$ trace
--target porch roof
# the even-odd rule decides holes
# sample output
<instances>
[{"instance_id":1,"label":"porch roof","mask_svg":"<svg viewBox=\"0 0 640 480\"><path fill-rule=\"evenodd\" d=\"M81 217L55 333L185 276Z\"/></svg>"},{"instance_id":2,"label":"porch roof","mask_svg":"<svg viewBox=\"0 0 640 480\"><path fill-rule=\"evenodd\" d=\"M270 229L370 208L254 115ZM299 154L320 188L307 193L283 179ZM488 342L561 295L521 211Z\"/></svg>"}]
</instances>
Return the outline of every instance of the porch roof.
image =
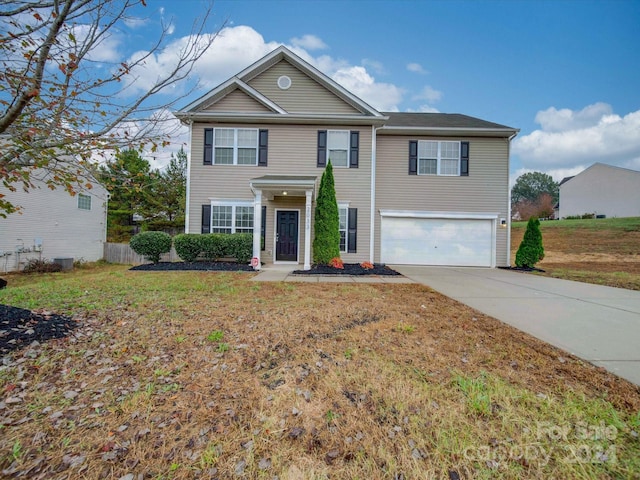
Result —
<instances>
[{"instance_id":1,"label":"porch roof","mask_svg":"<svg viewBox=\"0 0 640 480\"><path fill-rule=\"evenodd\" d=\"M277 175L276 175L267 175L251 179L249 183L252 190L260 190L274 195L295 196L305 196L305 192L309 190L314 191L317 179L316 176Z\"/></svg>"}]
</instances>

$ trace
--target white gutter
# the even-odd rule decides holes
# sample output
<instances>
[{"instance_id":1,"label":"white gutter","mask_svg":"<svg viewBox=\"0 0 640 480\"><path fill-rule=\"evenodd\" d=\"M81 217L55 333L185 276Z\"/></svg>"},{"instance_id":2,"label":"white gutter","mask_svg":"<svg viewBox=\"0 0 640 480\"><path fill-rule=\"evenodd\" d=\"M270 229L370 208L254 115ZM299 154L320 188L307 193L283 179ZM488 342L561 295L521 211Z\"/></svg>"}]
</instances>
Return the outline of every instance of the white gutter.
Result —
<instances>
[{"instance_id":1,"label":"white gutter","mask_svg":"<svg viewBox=\"0 0 640 480\"><path fill-rule=\"evenodd\" d=\"M371 164L371 183L370 192L371 196L370 207L370 254L369 261L374 264L374 253L375 243L374 239L375 233L375 215L376 175L376 162L377 146L376 127L372 125L372 141Z\"/></svg>"},{"instance_id":2,"label":"white gutter","mask_svg":"<svg viewBox=\"0 0 640 480\"><path fill-rule=\"evenodd\" d=\"M190 225L189 224L190 214L189 216L190 200L191 162L192 140L192 121L188 119L189 139L189 150L187 154L187 171L186 173L187 177L186 190L185 194L186 198L185 209L185 232L183 233L188 233Z\"/></svg>"},{"instance_id":3,"label":"white gutter","mask_svg":"<svg viewBox=\"0 0 640 480\"><path fill-rule=\"evenodd\" d=\"M508 138L507 143L508 154L507 159L508 159L507 170L508 199L507 212L507 254L506 265L511 267L511 220L512 216L511 205L511 189L509 185L510 167L510 148L511 140L517 136L518 130Z\"/></svg>"}]
</instances>

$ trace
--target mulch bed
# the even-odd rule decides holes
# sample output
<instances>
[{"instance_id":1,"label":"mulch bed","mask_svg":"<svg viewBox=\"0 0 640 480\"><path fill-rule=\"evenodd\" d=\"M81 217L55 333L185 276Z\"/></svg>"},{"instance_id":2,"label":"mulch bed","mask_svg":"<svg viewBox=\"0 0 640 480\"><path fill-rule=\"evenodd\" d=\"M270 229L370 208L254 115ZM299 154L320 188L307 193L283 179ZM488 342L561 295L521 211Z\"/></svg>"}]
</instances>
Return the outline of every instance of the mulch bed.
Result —
<instances>
[{"instance_id":1,"label":"mulch bed","mask_svg":"<svg viewBox=\"0 0 640 480\"><path fill-rule=\"evenodd\" d=\"M28 310L0 304L0 354L5 354L11 351L19 349L36 341L41 342L56 338L63 338L79 325L69 317L46 312L38 313Z\"/></svg>"},{"instance_id":2,"label":"mulch bed","mask_svg":"<svg viewBox=\"0 0 640 480\"><path fill-rule=\"evenodd\" d=\"M388 275L392 276L401 274L383 264L374 264L374 268L368 269L363 268L360 264L356 263L352 264L344 263L344 269L339 269L326 265L313 265L310 270L296 270L291 273L295 275L348 275L352 276L371 275Z\"/></svg>"},{"instance_id":3,"label":"mulch bed","mask_svg":"<svg viewBox=\"0 0 640 480\"><path fill-rule=\"evenodd\" d=\"M231 262L212 262L201 261L197 262L164 262L145 264L132 267L130 270L137 271L241 271L252 272L255 270L250 265Z\"/></svg>"}]
</instances>

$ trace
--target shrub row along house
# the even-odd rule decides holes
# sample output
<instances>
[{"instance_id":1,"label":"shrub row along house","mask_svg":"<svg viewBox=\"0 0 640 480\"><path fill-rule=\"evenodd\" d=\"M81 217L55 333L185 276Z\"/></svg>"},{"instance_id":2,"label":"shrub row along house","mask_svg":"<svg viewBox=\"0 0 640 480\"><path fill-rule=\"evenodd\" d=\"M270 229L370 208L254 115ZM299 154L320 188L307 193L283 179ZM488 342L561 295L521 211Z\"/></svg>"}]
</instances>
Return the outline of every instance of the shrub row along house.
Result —
<instances>
[{"instance_id":1,"label":"shrub row along house","mask_svg":"<svg viewBox=\"0 0 640 480\"><path fill-rule=\"evenodd\" d=\"M395 264L481 266L491 267L509 265L509 143L519 130L460 114L379 112L283 46L274 51L175 114L191 130L186 223L186 233L253 232L253 255L266 263L301 263L306 270L312 264L313 213L319 180L328 162L332 163L339 209L342 259L349 263L368 261Z\"/></svg>"}]
</instances>

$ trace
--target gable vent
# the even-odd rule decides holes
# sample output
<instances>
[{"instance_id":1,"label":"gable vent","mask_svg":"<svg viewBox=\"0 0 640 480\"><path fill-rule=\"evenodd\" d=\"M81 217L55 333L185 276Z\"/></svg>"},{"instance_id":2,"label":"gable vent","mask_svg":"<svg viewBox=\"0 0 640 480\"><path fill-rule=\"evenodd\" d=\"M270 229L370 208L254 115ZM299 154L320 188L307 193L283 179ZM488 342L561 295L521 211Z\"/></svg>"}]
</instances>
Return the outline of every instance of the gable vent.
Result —
<instances>
[{"instance_id":1,"label":"gable vent","mask_svg":"<svg viewBox=\"0 0 640 480\"><path fill-rule=\"evenodd\" d=\"M283 75L284 76L280 76L277 80L277 84L280 89L285 90L289 89L291 87L292 83L292 82L289 76Z\"/></svg>"}]
</instances>

